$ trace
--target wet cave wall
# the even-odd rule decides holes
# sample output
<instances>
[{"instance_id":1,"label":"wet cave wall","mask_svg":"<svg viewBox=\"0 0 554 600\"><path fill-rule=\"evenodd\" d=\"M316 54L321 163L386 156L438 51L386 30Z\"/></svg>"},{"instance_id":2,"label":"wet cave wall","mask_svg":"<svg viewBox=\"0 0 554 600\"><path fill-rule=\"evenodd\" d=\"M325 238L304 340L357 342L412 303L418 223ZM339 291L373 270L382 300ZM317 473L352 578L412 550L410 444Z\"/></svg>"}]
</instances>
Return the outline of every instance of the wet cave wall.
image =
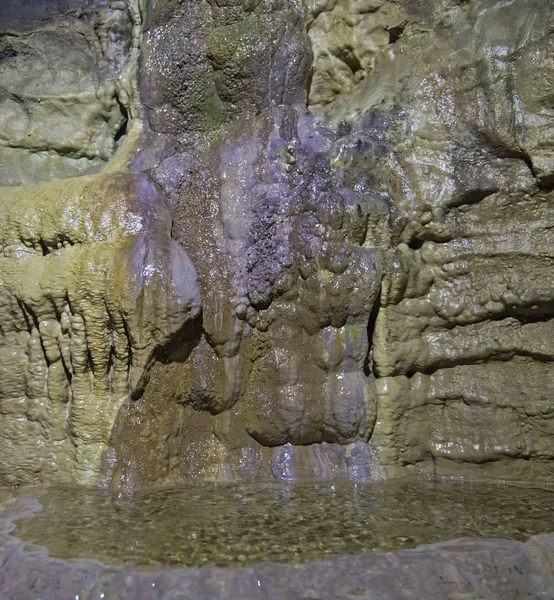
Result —
<instances>
[{"instance_id":1,"label":"wet cave wall","mask_svg":"<svg viewBox=\"0 0 554 600\"><path fill-rule=\"evenodd\" d=\"M126 487L193 480L372 479L420 474L525 481L554 482L554 329L554 8L548 0L273 0L72 0L19 3L4 0L0 21L0 482L10 484L60 481Z\"/></svg>"}]
</instances>

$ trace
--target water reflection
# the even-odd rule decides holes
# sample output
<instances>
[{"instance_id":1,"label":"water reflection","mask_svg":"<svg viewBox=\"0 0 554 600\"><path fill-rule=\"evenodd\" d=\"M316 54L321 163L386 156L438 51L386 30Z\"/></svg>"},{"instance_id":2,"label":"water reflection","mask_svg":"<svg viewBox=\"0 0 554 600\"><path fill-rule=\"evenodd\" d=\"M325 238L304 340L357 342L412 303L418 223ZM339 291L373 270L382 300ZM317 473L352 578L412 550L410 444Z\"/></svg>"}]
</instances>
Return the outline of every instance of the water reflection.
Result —
<instances>
[{"instance_id":1,"label":"water reflection","mask_svg":"<svg viewBox=\"0 0 554 600\"><path fill-rule=\"evenodd\" d=\"M554 531L553 493L545 490L470 483L421 481L362 484L339 483L248 485L218 484L151 489L122 496L108 491L76 489L50 489L39 498L45 509L31 518L18 521L14 535L24 540L46 546L52 556L63 558L94 558L108 564L140 565L235 566L267 561L302 562L339 554L355 554L371 550L384 551L468 536L524 540L535 534Z\"/></svg>"}]
</instances>

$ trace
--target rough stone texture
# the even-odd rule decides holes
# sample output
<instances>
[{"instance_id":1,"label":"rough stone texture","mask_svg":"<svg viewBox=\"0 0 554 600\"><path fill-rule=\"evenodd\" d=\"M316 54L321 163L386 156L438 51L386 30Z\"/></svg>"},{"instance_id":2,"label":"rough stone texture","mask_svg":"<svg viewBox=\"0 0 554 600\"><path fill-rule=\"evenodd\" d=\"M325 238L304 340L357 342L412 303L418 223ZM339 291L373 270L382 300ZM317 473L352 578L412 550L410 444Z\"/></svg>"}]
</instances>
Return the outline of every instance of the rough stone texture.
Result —
<instances>
[{"instance_id":1,"label":"rough stone texture","mask_svg":"<svg viewBox=\"0 0 554 600\"><path fill-rule=\"evenodd\" d=\"M44 600L56 600L60 598L78 598L82 600L111 599L163 600L187 598L212 600L257 599L280 600L284 598L311 600L361 599L372 600L422 599L431 600L482 598L489 600L552 599L554 595L554 537L550 535L534 536L526 543L501 540L481 540L469 538L382 554L374 553L334 558L320 562L297 565L266 563L244 568L135 569L103 565L96 561L80 559L66 561L49 557L45 548L27 545L8 534L14 527L11 520L32 514L37 508L36 500L29 498L17 502L0 514L0 588L4 600L39 597Z\"/></svg>"},{"instance_id":2,"label":"rough stone texture","mask_svg":"<svg viewBox=\"0 0 554 600\"><path fill-rule=\"evenodd\" d=\"M408 20L407 11L408 3L383 0L317 0L308 4L309 8L307 24L314 55L309 93L309 104L313 107L321 107L330 103L342 94L348 93L356 87L358 83L372 73L381 54L389 49L402 33Z\"/></svg>"},{"instance_id":3,"label":"rough stone texture","mask_svg":"<svg viewBox=\"0 0 554 600\"><path fill-rule=\"evenodd\" d=\"M344 145L355 178L363 169L372 179L372 186L388 196L396 212L392 230L394 246L389 255L372 343L379 398L379 423L372 442L380 448L379 462L384 465L406 465L432 459L437 473L521 479L552 478L552 439L554 428L552 405L553 316L554 196L551 192L554 170L552 151L553 97L548 83L554 75L553 13L551 4L542 2L513 2L508 5L490 1L455 4L445 13L434 13L427 33L419 23L408 24L392 50L382 55L369 79L325 110L331 119L352 124Z\"/></svg>"},{"instance_id":4,"label":"rough stone texture","mask_svg":"<svg viewBox=\"0 0 554 600\"><path fill-rule=\"evenodd\" d=\"M72 1L55 3L31 2L21 10L10 1L0 15L0 186L0 205L0 447L0 483L13 484L58 480L90 483L97 479L101 462L111 460L105 452L116 415L125 398L142 393L155 353L201 312L195 270L182 247L171 239L172 216L166 196L146 175L126 170L136 150L142 112L136 101L136 67L140 43L140 11L137 2ZM85 176L108 165L105 173Z\"/></svg>"},{"instance_id":5,"label":"rough stone texture","mask_svg":"<svg viewBox=\"0 0 554 600\"><path fill-rule=\"evenodd\" d=\"M304 105L311 55L301 13L295 3L220 5L196 2L181 5L168 15L151 16L152 24L145 36L142 81L151 132L149 159L153 176L172 198L175 239L182 243L197 269L203 304L203 320L198 342L186 363L178 360L178 352L154 370L154 383L141 400L122 415L112 443L120 458L115 480L126 484L193 477L264 477L325 476L337 470L344 475L363 468L368 476L370 448L359 444L370 437L376 416L376 387L368 360L368 323L380 286L382 266L374 234L382 224L385 208L379 200L344 184L342 167L334 152L336 135L308 114ZM172 438L172 442L162 446L155 440ZM215 93L209 103L198 91L208 94ZM174 43L186 39L186 51Z\"/></svg>"},{"instance_id":6,"label":"rough stone texture","mask_svg":"<svg viewBox=\"0 0 554 600\"><path fill-rule=\"evenodd\" d=\"M176 234L198 268L203 304L203 330L188 361L182 365L176 355L156 367L152 387L140 401L123 410L112 441L120 460L113 480L118 484L178 480L183 478L320 477L374 478L409 471L529 480L552 478L552 338L553 276L551 121L554 115L548 83L552 76L552 6L543 1L421 3L372 1L316 3L304 11L305 30L294 5L155 4L146 45L143 78L156 148L149 156L153 176L173 199ZM285 31L290 43L268 53L262 23L270 22L275 40ZM314 55L310 74L298 54L306 51L308 35ZM179 51L174 39L195 40ZM280 79L287 78L289 96L282 96ZM310 112L303 109L303 83ZM280 66L287 50L289 71ZM263 42L251 43L256 30Z\"/></svg>"},{"instance_id":7,"label":"rough stone texture","mask_svg":"<svg viewBox=\"0 0 554 600\"><path fill-rule=\"evenodd\" d=\"M548 0L327 0L302 5L291 0L244 2L192 0L30 2L20 14L11 0L0 18L0 182L11 185L63 178L105 168L104 173L45 184L40 188L0 189L7 226L2 232L6 297L5 371L0 412L8 424L1 474L9 482L98 475L120 486L193 479L340 477L365 479L417 472L527 480L554 479L552 384L554 121L554 8ZM62 383L51 384L53 405L64 406L69 378L55 343L52 358L39 324L44 306L53 328L62 327L66 293L98 345L99 358L87 358L88 403L103 424L100 444L93 418L76 434L62 415L55 428L26 407L29 399L47 397L44 382L22 389L21 380L46 382L43 361ZM127 376L132 397L106 398L110 340L118 324L105 318L121 296L127 313L136 314L139 343ZM161 288L145 282L144 302L158 315L142 326L140 304L128 290L118 296L121 282L142 272L122 249L133 242L126 223L135 210L142 215L144 242L157 256ZM97 253L86 235L82 247L63 248L75 235L63 216L73 205L81 216L106 214L106 249ZM93 459L45 450L59 441L48 433L61 428L70 448L90 447ZM20 68L44 50L55 67ZM14 365L18 355L25 364L38 365L31 374ZM52 213L36 211L43 196ZM198 293L187 254L198 273ZM153 357L152 377L140 399ZM78 251L90 258L71 263Z\"/></svg>"},{"instance_id":8,"label":"rough stone texture","mask_svg":"<svg viewBox=\"0 0 554 600\"><path fill-rule=\"evenodd\" d=\"M0 192L0 235L2 250L0 257L0 304L3 317L0 329L0 477L4 484L68 477L81 482L89 481L98 472L100 456L105 447L117 412L124 397L141 389L155 349L165 344L190 319L198 315L200 304L194 269L183 249L170 238L171 218L167 203L153 184L143 176L130 174L88 176L33 187L5 188Z\"/></svg>"},{"instance_id":9,"label":"rough stone texture","mask_svg":"<svg viewBox=\"0 0 554 600\"><path fill-rule=\"evenodd\" d=\"M121 92L121 78L131 54L133 24L124 1L102 0L68 0L64 2L19 2L4 0L0 16L0 185L13 186L74 176L100 171L112 156L125 129L127 118L126 98Z\"/></svg>"}]
</instances>

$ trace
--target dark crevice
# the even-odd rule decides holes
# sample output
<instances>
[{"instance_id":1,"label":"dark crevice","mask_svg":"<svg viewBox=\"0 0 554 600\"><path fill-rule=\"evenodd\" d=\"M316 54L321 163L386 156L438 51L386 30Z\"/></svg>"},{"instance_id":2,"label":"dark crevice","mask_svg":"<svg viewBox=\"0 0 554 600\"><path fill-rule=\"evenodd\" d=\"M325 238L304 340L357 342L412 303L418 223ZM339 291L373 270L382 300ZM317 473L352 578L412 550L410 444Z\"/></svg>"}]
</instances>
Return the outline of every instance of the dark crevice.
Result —
<instances>
[{"instance_id":1,"label":"dark crevice","mask_svg":"<svg viewBox=\"0 0 554 600\"><path fill-rule=\"evenodd\" d=\"M347 47L341 50L334 53L336 57L346 64L351 70L353 75L360 71L364 70L359 60L351 47Z\"/></svg>"},{"instance_id":2,"label":"dark crevice","mask_svg":"<svg viewBox=\"0 0 554 600\"><path fill-rule=\"evenodd\" d=\"M345 57L344 61L351 70L353 74L357 73L359 71L363 70L362 66L360 62L356 56L352 53L350 53Z\"/></svg>"},{"instance_id":3,"label":"dark crevice","mask_svg":"<svg viewBox=\"0 0 554 600\"><path fill-rule=\"evenodd\" d=\"M411 379L418 374L430 377L439 371L448 369L452 369L465 366L473 366L485 364L492 362L508 362L519 353L513 352L506 352L487 356L482 358L466 357L458 357L454 360L439 360L434 364L424 367L410 369L404 372L400 371L388 374L385 376L392 377L405 376L406 378Z\"/></svg>"},{"instance_id":4,"label":"dark crevice","mask_svg":"<svg viewBox=\"0 0 554 600\"><path fill-rule=\"evenodd\" d=\"M127 130L129 119L128 112L126 108L120 101L118 97L116 96L122 115L124 120L114 136L114 140L117 146L123 137L127 134Z\"/></svg>"},{"instance_id":5,"label":"dark crevice","mask_svg":"<svg viewBox=\"0 0 554 600\"><path fill-rule=\"evenodd\" d=\"M30 240L22 238L21 241L29 250L40 251L43 256L47 256L51 253L66 247L71 247L82 242L76 242L66 237L61 237L53 242L47 243L44 239L40 238L37 240ZM11 246L7 246L1 249L4 250Z\"/></svg>"},{"instance_id":6,"label":"dark crevice","mask_svg":"<svg viewBox=\"0 0 554 600\"><path fill-rule=\"evenodd\" d=\"M122 324L125 334L127 341L127 350L128 354L127 371L128 375L130 375L132 364L133 351L132 346L131 337L129 327L125 319L122 317Z\"/></svg>"},{"instance_id":7,"label":"dark crevice","mask_svg":"<svg viewBox=\"0 0 554 600\"><path fill-rule=\"evenodd\" d=\"M554 173L543 177L538 176L534 167L531 158L524 152L520 153L515 153L512 157L520 159L526 164L532 176L537 182L537 186L541 191L546 192L551 192L554 188Z\"/></svg>"},{"instance_id":8,"label":"dark crevice","mask_svg":"<svg viewBox=\"0 0 554 600\"><path fill-rule=\"evenodd\" d=\"M378 317L380 306L379 299L374 304L372 308L368 322L367 329L367 333L369 344L368 352L364 364L364 372L366 376L368 376L373 373L372 341L375 330L376 322ZM380 288L377 294L377 298L381 297L380 296L381 291Z\"/></svg>"},{"instance_id":9,"label":"dark crevice","mask_svg":"<svg viewBox=\"0 0 554 600\"><path fill-rule=\"evenodd\" d=\"M402 24L388 29L389 37L389 44L393 44L397 42L402 35L404 31L405 27L406 26Z\"/></svg>"},{"instance_id":10,"label":"dark crevice","mask_svg":"<svg viewBox=\"0 0 554 600\"><path fill-rule=\"evenodd\" d=\"M37 317L33 310L23 301L22 300L22 305L24 308L30 320L31 325L40 333L39 324L38 318Z\"/></svg>"},{"instance_id":11,"label":"dark crevice","mask_svg":"<svg viewBox=\"0 0 554 600\"><path fill-rule=\"evenodd\" d=\"M46 365L47 368L50 368L51 364L52 364L49 359L47 355L46 351L42 338L39 333L39 338L44 357L44 358Z\"/></svg>"},{"instance_id":12,"label":"dark crevice","mask_svg":"<svg viewBox=\"0 0 554 600\"><path fill-rule=\"evenodd\" d=\"M20 306L23 306L25 311L30 318L33 327L37 330L40 344L46 364L47 368L49 368L51 364L48 358L42 337L40 329L38 316L35 313L25 302L21 302Z\"/></svg>"},{"instance_id":13,"label":"dark crevice","mask_svg":"<svg viewBox=\"0 0 554 600\"><path fill-rule=\"evenodd\" d=\"M90 372L94 374L95 372L94 366L94 362L92 356L92 352L91 354L90 348L87 348L87 365Z\"/></svg>"},{"instance_id":14,"label":"dark crevice","mask_svg":"<svg viewBox=\"0 0 554 600\"><path fill-rule=\"evenodd\" d=\"M408 244L408 247L412 250L420 250L424 244L424 240L421 239L417 237L413 237Z\"/></svg>"},{"instance_id":15,"label":"dark crevice","mask_svg":"<svg viewBox=\"0 0 554 600\"><path fill-rule=\"evenodd\" d=\"M68 310L71 316L72 316L75 314L72 307L70 297L69 299L69 294L66 292L64 299Z\"/></svg>"},{"instance_id":16,"label":"dark crevice","mask_svg":"<svg viewBox=\"0 0 554 600\"><path fill-rule=\"evenodd\" d=\"M533 178L536 180L537 176L531 159L527 153L524 150L507 147L497 140L493 140L486 136L478 132L477 137L477 141L482 144L491 151L494 156L501 159L514 159L523 161L526 165Z\"/></svg>"},{"instance_id":17,"label":"dark crevice","mask_svg":"<svg viewBox=\"0 0 554 600\"><path fill-rule=\"evenodd\" d=\"M50 254L50 250L44 241L45 240L40 239L39 242L40 247L42 251L43 256Z\"/></svg>"},{"instance_id":18,"label":"dark crevice","mask_svg":"<svg viewBox=\"0 0 554 600\"><path fill-rule=\"evenodd\" d=\"M550 192L554 190L554 174L538 179L537 182L539 189L544 192Z\"/></svg>"},{"instance_id":19,"label":"dark crevice","mask_svg":"<svg viewBox=\"0 0 554 600\"><path fill-rule=\"evenodd\" d=\"M500 188L494 187L486 189L472 189L462 193L455 197L449 204L449 208L459 207L466 205L473 205L477 204L486 198L498 192Z\"/></svg>"},{"instance_id":20,"label":"dark crevice","mask_svg":"<svg viewBox=\"0 0 554 600\"><path fill-rule=\"evenodd\" d=\"M532 162L530 158L527 154L523 153L520 154L514 157L519 158L524 161L527 166L533 177L534 178L536 179L536 175Z\"/></svg>"},{"instance_id":21,"label":"dark crevice","mask_svg":"<svg viewBox=\"0 0 554 600\"><path fill-rule=\"evenodd\" d=\"M539 362L545 364L550 364L554 363L554 358L552 355L546 354L539 352L528 351L519 349L513 353L513 354L508 360L516 356L525 358L529 358L536 362Z\"/></svg>"},{"instance_id":22,"label":"dark crevice","mask_svg":"<svg viewBox=\"0 0 554 600\"><path fill-rule=\"evenodd\" d=\"M409 380L419 373L423 375L430 376L443 369L450 369L458 367L485 364L491 362L507 362L516 357L530 358L535 361L550 364L554 362L554 357L539 351L535 352L521 349L505 350L491 351L491 355L481 358L459 356L450 360L446 358L426 367L409 369L405 373L401 371L383 374L376 369L375 373L376 377L389 377L406 376ZM537 323L547 323L554 320L554 303L550 302L542 306L540 315L528 308L529 314L512 315L504 313L488 317L485 321L501 321L509 319L515 319L523 325ZM466 327L484 322L480 321L464 324L446 324L444 329L451 330L457 328L462 330Z\"/></svg>"},{"instance_id":23,"label":"dark crevice","mask_svg":"<svg viewBox=\"0 0 554 600\"><path fill-rule=\"evenodd\" d=\"M113 378L115 373L116 355L114 346L112 345L110 349L106 371L107 382L108 386L108 392L113 394Z\"/></svg>"},{"instance_id":24,"label":"dark crevice","mask_svg":"<svg viewBox=\"0 0 554 600\"><path fill-rule=\"evenodd\" d=\"M185 362L194 348L198 345L204 332L202 326L202 314L199 317L191 322L187 322L181 329L174 333L164 345L159 347L154 351L154 355L157 361L167 364L175 362Z\"/></svg>"},{"instance_id":25,"label":"dark crevice","mask_svg":"<svg viewBox=\"0 0 554 600\"><path fill-rule=\"evenodd\" d=\"M125 120L115 135L114 138L115 143L118 144L123 137L127 134L127 126L128 122L129 121Z\"/></svg>"},{"instance_id":26,"label":"dark crevice","mask_svg":"<svg viewBox=\"0 0 554 600\"><path fill-rule=\"evenodd\" d=\"M489 355L481 358L461 356L451 360L439 360L435 363L426 367L411 369L404 371L398 371L385 374L377 374L376 378L385 377L397 377L404 376L410 379L419 374L427 376L432 376L437 372L443 370L452 369L465 366L473 366L482 365L490 363L505 363L509 362L516 357L525 358L529 358L534 361L545 364L552 364L554 360L552 356L546 355L540 352L535 352L519 349L515 350L493 352Z\"/></svg>"},{"instance_id":27,"label":"dark crevice","mask_svg":"<svg viewBox=\"0 0 554 600\"><path fill-rule=\"evenodd\" d=\"M71 389L72 380L73 376L68 365L66 364L66 360L63 354L61 356L62 367L63 366L66 377L70 387Z\"/></svg>"},{"instance_id":28,"label":"dark crevice","mask_svg":"<svg viewBox=\"0 0 554 600\"><path fill-rule=\"evenodd\" d=\"M29 315L25 305L23 301L16 297L16 300L19 307L23 315L29 334L31 334L32 330L32 324L29 318Z\"/></svg>"},{"instance_id":29,"label":"dark crevice","mask_svg":"<svg viewBox=\"0 0 554 600\"><path fill-rule=\"evenodd\" d=\"M554 302L547 302L534 310L529 307L521 307L511 310L509 309L503 312L495 314L487 315L486 318L465 323L460 323L452 322L444 324L444 329L451 330L458 328L463 328L489 321L494 322L498 322L510 319L515 319L522 325L534 323L545 323L554 319Z\"/></svg>"}]
</instances>

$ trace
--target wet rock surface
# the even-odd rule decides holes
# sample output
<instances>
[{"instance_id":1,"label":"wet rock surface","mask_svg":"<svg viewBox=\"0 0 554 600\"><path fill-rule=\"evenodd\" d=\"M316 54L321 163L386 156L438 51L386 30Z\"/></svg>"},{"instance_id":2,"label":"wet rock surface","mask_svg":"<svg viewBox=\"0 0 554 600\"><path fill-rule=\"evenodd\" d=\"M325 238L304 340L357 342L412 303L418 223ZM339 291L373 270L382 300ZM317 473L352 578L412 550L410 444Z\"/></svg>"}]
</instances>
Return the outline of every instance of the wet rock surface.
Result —
<instances>
[{"instance_id":1,"label":"wet rock surface","mask_svg":"<svg viewBox=\"0 0 554 600\"><path fill-rule=\"evenodd\" d=\"M197 269L203 309L201 338L185 363L178 360L179 350L153 369L153 385L141 400L122 411L112 441L117 460L113 484L124 485L192 477L289 478L318 471L339 470L347 476L349 455L369 455L369 448L359 449L372 433L376 416L376 387L369 363L368 322L378 295L382 273L381 258L368 226L368 214L381 223L383 207L365 193L344 185L341 162L335 159L336 134L308 112L304 104L311 54L302 14L294 3L261 3L253 7L197 3L184 5L157 21L155 9L144 41L145 59L141 78L150 109L152 177L166 190L173 204L175 239L182 243ZM159 69L160 64L175 65L175 38L194 40L195 59L178 68ZM194 104L196 86L198 81L212 81L218 95L218 113L209 102ZM236 95L221 88L221 78L239 72ZM184 432L162 448L153 440L168 437L167 422ZM300 454L302 466L289 465L293 453ZM265 32L269 26L271 46L266 47ZM357 470L369 469L359 459ZM351 446L346 452L332 445ZM174 121L189 125L182 131ZM253 31L261 41L252 44ZM209 17L195 21L199 13Z\"/></svg>"},{"instance_id":2,"label":"wet rock surface","mask_svg":"<svg viewBox=\"0 0 554 600\"><path fill-rule=\"evenodd\" d=\"M385 552L465 537L494 538L526 542L532 535L550 532L554 524L553 492L542 489L453 481L392 480L387 482L358 483L342 482L247 484L213 483L147 488L127 494L104 490L69 487L24 492L35 496L43 508L31 518L18 520L13 535L23 541L44 546L53 558L91 558L107 564L135 567L146 566L197 567L201 566L242 567L264 562L299 564L342 555L357 555L372 551Z\"/></svg>"},{"instance_id":3,"label":"wet rock surface","mask_svg":"<svg viewBox=\"0 0 554 600\"><path fill-rule=\"evenodd\" d=\"M441 600L445 598L530 599L554 597L554 582L553 573L554 545L551 535L534 536L525 542L468 538L423 546L410 550L334 557L323 561L290 565L267 562L241 568L163 568L137 569L105 565L95 560L78 559L66 560L50 557L44 547L27 544L9 534L14 528L13 519L31 518L33 514L40 515L40 491L35 498L30 491L10 505L13 494L2 494L2 503L5 508L0 514L0 589L5 600L40 596L46 600L63 597L92 599L105 598L169 599L174 598L224 599L245 598L296 598L326 600L341 598L393 599L402 598L425 598Z\"/></svg>"},{"instance_id":4,"label":"wet rock surface","mask_svg":"<svg viewBox=\"0 0 554 600\"><path fill-rule=\"evenodd\" d=\"M133 23L124 1L70 0L59 2L34 1L22 3L5 0L0 16L0 186L26 185L101 171L112 157L125 133L128 119L128 108L122 84L132 45Z\"/></svg>"},{"instance_id":5,"label":"wet rock surface","mask_svg":"<svg viewBox=\"0 0 554 600\"><path fill-rule=\"evenodd\" d=\"M0 256L2 328L0 399L2 409L0 417L1 477L3 483L33 482L55 478L84 482L95 478L118 410L124 398L142 389L155 349L165 344L189 321L197 317L201 306L194 269L183 249L170 238L171 218L168 205L158 189L146 177L128 173L84 177L36 186L6 189L0 192L2 252Z\"/></svg>"},{"instance_id":6,"label":"wet rock surface","mask_svg":"<svg viewBox=\"0 0 554 600\"><path fill-rule=\"evenodd\" d=\"M154 372L155 387L121 414L112 442L120 459L113 478L116 485L197 478L376 478L408 472L457 474L519 480L552 479L552 385L552 205L549 137L552 109L548 86L531 83L531 71L550 78L552 6L544 2L422 2L321 2L299 13L294 5L227 6L196 3L153 15L142 79L153 99L151 120L158 153L152 173L173 200L176 234L197 266L203 302L203 332L187 363L158 364ZM260 20L272 22L277 39L286 29L290 44L270 51L240 34L225 56L215 56L212 41ZM175 52L168 31L194 40L195 59L181 69L158 69ZM186 102L180 89L192 93L192 67L212 82L219 104ZM245 86L236 98L216 90L220 72L239 73ZM183 15L204 10L208 18L194 22ZM290 95L272 94L283 87L278 77L287 77ZM177 112L191 125L184 131L176 127ZM291 74L278 65L288 51ZM249 86L255 73L264 73L255 89ZM311 45L311 57L298 58Z\"/></svg>"},{"instance_id":7,"label":"wet rock surface","mask_svg":"<svg viewBox=\"0 0 554 600\"><path fill-rule=\"evenodd\" d=\"M0 480L11 483L74 479L119 487L196 480L348 479L358 481L415 473L536 481L553 480L552 444L553 184L552 121L552 5L544 0L438 2L329 0L303 6L288 0L252 2L86 1L29 4L19 13L9 1L0 21L0 152L5 152L0 192L5 227L1 232L3 301L1 408L5 452L0 462ZM135 217L142 232L128 229ZM51 66L30 58L48 56Z\"/></svg>"},{"instance_id":8,"label":"wet rock surface","mask_svg":"<svg viewBox=\"0 0 554 600\"><path fill-rule=\"evenodd\" d=\"M554 481L552 383L554 156L554 6L547 0L317 0L306 5L290 0L235 2L224 0L79 0L16 2L4 0L0 20L0 484L64 482L101 485L103 491L70 492L73 502L91 493L115 498L141 485L204 480L349 480L350 484L411 474L432 474L547 483ZM484 499L460 509L452 495L452 514L461 520L447 536L495 535L485 527L512 521L515 540L467 538L378 554L370 552L444 538L394 534L395 543L364 539L379 511L364 520L338 491L323 506L313 503L305 545L288 537L283 545L324 549L302 564L258 563L270 554L262 548L247 567L222 569L195 558L172 563L211 565L195 568L109 566L83 557L65 561L9 535L16 519L39 518L41 494L55 501L68 491L31 493L8 506L14 495L1 492L6 509L0 515L0 588L2 598L338 598L554 598L554 544L551 535L527 536L552 530L548 508L533 489L524 493L517 511ZM351 531L357 556L325 558L345 548L316 541L321 526L327 535L349 515L364 528ZM422 499L429 497L405 484L411 503L398 519L417 528ZM95 504L99 520L121 515L112 501ZM277 536L282 524L301 513L278 514L266 529ZM253 498L241 492L230 510L231 517ZM64 518L45 503L45 513L64 530ZM81 525L87 535L98 525L86 514ZM544 516L537 529L536 500ZM396 504L380 500L383 513Z\"/></svg>"},{"instance_id":9,"label":"wet rock surface","mask_svg":"<svg viewBox=\"0 0 554 600\"><path fill-rule=\"evenodd\" d=\"M387 195L398 213L392 236L396 246L390 251L372 343L383 428L372 437L384 464L408 465L432 459L436 473L470 474L481 477L542 478L552 476L550 443L552 432L552 311L553 199L550 182L554 167L547 148L553 114L547 89L530 83L531 63L549 79L552 62L552 8L541 2L517 3L477 2L454 6L445 14L433 13L427 34L420 23L408 24L391 52L350 95L325 108L330 118L353 123L345 143L368 147L366 153L352 152L352 169L372 173L373 185ZM366 111L368 93L381 100L360 122L354 115ZM421 50L426 59L413 61Z\"/></svg>"}]
</instances>

